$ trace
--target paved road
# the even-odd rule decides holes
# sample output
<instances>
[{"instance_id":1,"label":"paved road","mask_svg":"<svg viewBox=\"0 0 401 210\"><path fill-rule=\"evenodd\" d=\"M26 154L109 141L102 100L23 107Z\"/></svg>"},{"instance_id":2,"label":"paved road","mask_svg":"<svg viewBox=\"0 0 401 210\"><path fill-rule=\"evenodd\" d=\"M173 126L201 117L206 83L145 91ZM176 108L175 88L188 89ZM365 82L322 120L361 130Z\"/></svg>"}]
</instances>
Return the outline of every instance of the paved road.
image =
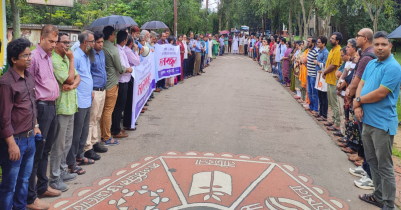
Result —
<instances>
[{"instance_id":1,"label":"paved road","mask_svg":"<svg viewBox=\"0 0 401 210\"><path fill-rule=\"evenodd\" d=\"M182 84L156 94L156 98L152 101L148 111L140 116L138 130L130 133L130 137L122 140L120 146L110 147L108 153L102 155L101 160L90 166L83 167L88 172L69 184L70 189L61 196L65 198L71 197L74 191L80 188L92 186L95 181L108 176L145 156L158 156L169 151L176 151L182 153L189 151L220 153L245 154L252 157L263 156L269 157L277 163L284 163L293 166L298 169L297 173L305 175L313 180L313 184L327 190L330 196L343 201L352 209L378 209L359 201L357 195L363 193L371 192L360 190L354 186L353 182L356 178L348 173L348 169L355 166L348 161L346 156L330 138L301 107L283 87L271 77L269 73L262 71L260 67L248 57L230 55L217 58L206 70L206 74L189 79ZM278 177L276 183L263 189L266 194L266 199L270 194L284 197L276 185L286 183ZM242 170L236 170L237 175L248 174ZM50 202L57 199L45 199ZM197 209L210 209L205 207Z\"/></svg>"}]
</instances>

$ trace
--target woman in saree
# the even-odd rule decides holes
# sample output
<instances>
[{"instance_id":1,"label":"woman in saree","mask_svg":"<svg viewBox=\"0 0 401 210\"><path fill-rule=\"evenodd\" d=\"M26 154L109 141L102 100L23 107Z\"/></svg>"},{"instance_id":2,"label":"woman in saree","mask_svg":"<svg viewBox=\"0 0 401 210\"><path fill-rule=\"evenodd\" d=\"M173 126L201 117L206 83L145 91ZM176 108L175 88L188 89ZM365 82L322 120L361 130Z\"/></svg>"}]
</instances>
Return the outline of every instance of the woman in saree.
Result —
<instances>
[{"instance_id":1,"label":"woman in saree","mask_svg":"<svg viewBox=\"0 0 401 210\"><path fill-rule=\"evenodd\" d=\"M307 60L307 55L309 51L309 48L306 48L302 55L301 59L300 60L301 62L299 79L301 83L301 96L302 102L306 102L304 103L304 107L309 107L309 102L306 90L307 90L307 70L306 66Z\"/></svg>"},{"instance_id":2,"label":"woman in saree","mask_svg":"<svg viewBox=\"0 0 401 210\"><path fill-rule=\"evenodd\" d=\"M291 42L288 42L286 43L287 49L284 54L284 57L282 59L283 63L282 69L283 81L284 79L283 83L285 83L286 87L289 87L290 85L290 54L292 50L291 47Z\"/></svg>"}]
</instances>

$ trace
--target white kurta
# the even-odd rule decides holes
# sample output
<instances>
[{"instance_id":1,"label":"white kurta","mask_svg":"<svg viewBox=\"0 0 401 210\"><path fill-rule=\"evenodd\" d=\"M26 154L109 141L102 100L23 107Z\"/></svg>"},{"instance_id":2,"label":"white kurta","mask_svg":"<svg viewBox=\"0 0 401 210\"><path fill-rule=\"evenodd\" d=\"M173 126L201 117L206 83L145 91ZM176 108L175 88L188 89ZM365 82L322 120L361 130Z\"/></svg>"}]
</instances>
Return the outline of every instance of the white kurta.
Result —
<instances>
[{"instance_id":1,"label":"white kurta","mask_svg":"<svg viewBox=\"0 0 401 210\"><path fill-rule=\"evenodd\" d=\"M238 40L239 41L237 36L236 35L233 39L233 44L232 49L233 47L233 53L238 53L239 48L238 44Z\"/></svg>"},{"instance_id":2,"label":"white kurta","mask_svg":"<svg viewBox=\"0 0 401 210\"><path fill-rule=\"evenodd\" d=\"M209 40L208 43L208 57L211 58L212 58L213 48L213 40Z\"/></svg>"}]
</instances>

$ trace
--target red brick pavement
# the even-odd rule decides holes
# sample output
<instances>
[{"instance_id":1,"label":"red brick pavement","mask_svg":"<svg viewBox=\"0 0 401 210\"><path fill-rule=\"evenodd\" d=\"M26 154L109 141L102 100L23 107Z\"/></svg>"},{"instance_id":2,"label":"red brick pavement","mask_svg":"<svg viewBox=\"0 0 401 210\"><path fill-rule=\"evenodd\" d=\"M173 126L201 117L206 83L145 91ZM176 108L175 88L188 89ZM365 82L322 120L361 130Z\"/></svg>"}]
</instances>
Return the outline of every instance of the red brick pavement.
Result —
<instances>
[{"instance_id":1,"label":"red brick pavement","mask_svg":"<svg viewBox=\"0 0 401 210\"><path fill-rule=\"evenodd\" d=\"M394 165L394 169L396 177L396 190L397 188L396 194L396 198L395 202L398 207L401 207L401 160L398 158L394 156L393 157ZM325 125L324 127L324 123L326 122L321 121L317 121L315 117L313 117L312 113L308 111L306 112L315 120L317 124L321 126L323 130L325 130L327 133L331 138L337 145L337 141L335 140L339 137L334 136L332 131L327 130ZM294 95L295 94L291 91L289 87L285 87L283 86L293 97ZM332 116L331 108L329 106L328 112L328 116ZM349 153L348 156L351 156ZM300 104L301 106L303 105L301 104Z\"/></svg>"}]
</instances>

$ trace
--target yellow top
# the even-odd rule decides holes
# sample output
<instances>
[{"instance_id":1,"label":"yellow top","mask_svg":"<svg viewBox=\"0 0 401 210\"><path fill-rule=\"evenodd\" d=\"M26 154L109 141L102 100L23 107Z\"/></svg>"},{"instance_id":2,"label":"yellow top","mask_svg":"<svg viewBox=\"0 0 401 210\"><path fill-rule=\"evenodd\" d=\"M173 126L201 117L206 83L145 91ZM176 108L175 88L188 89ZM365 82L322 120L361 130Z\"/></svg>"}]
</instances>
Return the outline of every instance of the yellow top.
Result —
<instances>
[{"instance_id":1,"label":"yellow top","mask_svg":"<svg viewBox=\"0 0 401 210\"><path fill-rule=\"evenodd\" d=\"M327 74L325 79L327 84L334 85L336 85L337 79L335 75L335 73L341 65L343 61L342 62L341 55L340 51L342 46L338 45L337 46L331 49L326 62L326 68L331 65L335 65L337 67L333 71Z\"/></svg>"}]
</instances>

